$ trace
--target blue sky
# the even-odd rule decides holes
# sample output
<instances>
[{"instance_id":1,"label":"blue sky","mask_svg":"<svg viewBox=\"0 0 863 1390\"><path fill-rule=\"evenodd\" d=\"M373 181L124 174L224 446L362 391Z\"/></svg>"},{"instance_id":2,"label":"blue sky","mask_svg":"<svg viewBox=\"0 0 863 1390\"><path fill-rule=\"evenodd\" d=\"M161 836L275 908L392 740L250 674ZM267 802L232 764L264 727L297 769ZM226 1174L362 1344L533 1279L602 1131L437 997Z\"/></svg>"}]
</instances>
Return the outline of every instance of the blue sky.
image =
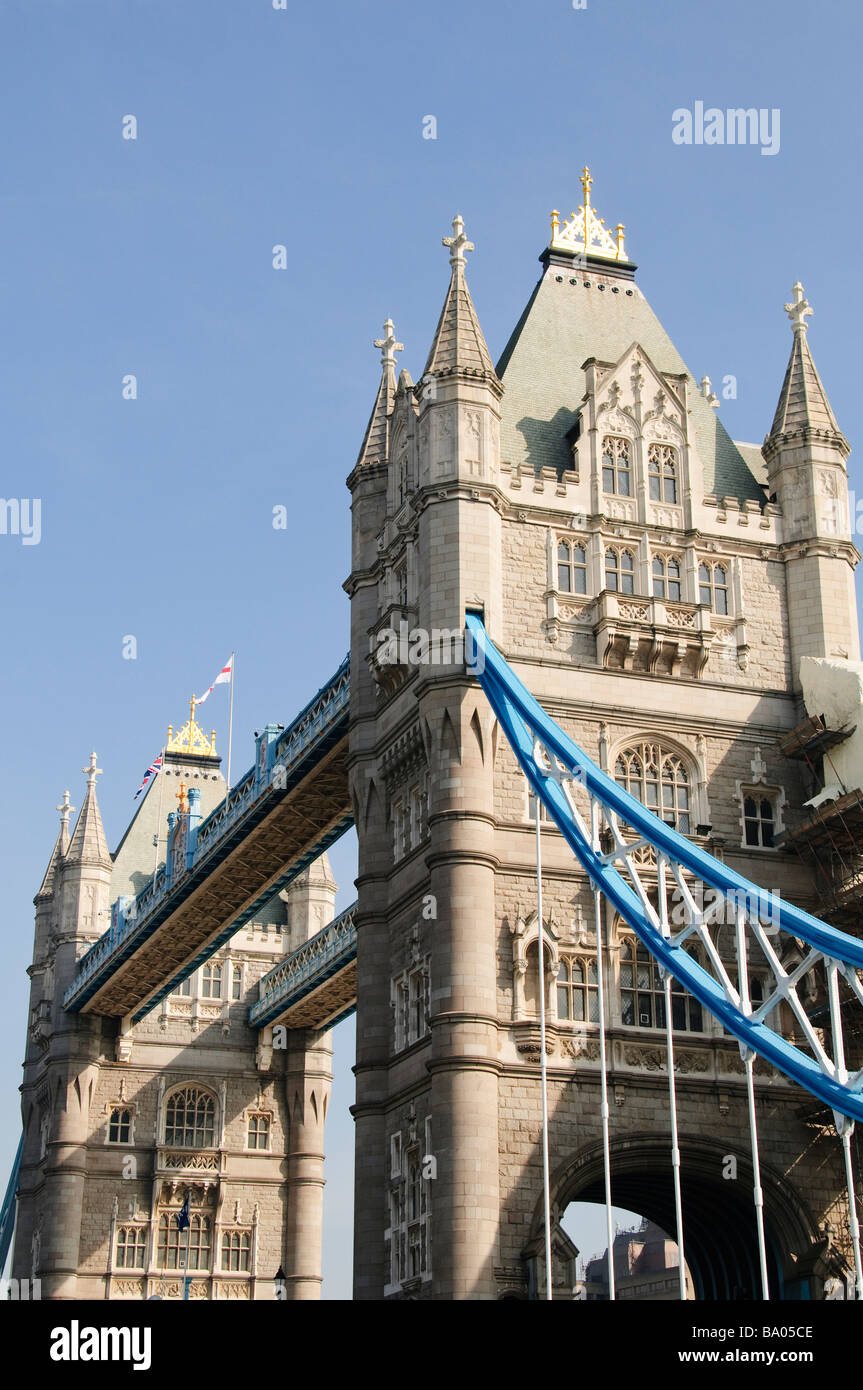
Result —
<instances>
[{"instance_id":1,"label":"blue sky","mask_svg":"<svg viewBox=\"0 0 863 1390\"><path fill-rule=\"evenodd\" d=\"M1 692L3 901L0 1098L5 1169L15 1149L34 897L57 830L56 804L67 785L79 807L86 757L94 746L104 769L99 796L110 843L120 840L143 769L200 692L236 648L235 770L252 762L252 730L267 720L287 721L340 662L348 643L349 498L343 484L356 456L379 376L372 340L389 314L406 349L400 364L419 377L449 277L440 239L458 210L476 247L467 273L492 355L498 355L534 284L552 206L566 214L580 202L579 170L590 163L595 207L610 225L623 220L639 282L695 375L736 376L738 399L723 401L720 416L735 439L761 441L771 422L792 337L782 307L798 277L815 309L808 339L840 424L852 437L859 377L847 267L859 223L859 7L849 1L729 0L720 5L591 0L579 11L567 0L464 0L455 8L355 2L273 8L269 0L6 0L0 8L0 127L4 131L0 203L0 431L3 497L42 499L41 543L0 534L5 670ZM326 1292L349 1293L352 1027L337 1030L339 1069L330 1134ZM780 109L780 149L674 144L672 111L694 105ZM352 897L353 849L348 841L332 855L344 902ZM224 747L227 704L221 689L209 702ZM122 399L122 377L137 376L138 399ZM123 116L137 117L137 140L122 140ZM273 270L272 247L287 247L287 270ZM271 527L276 505L288 507L288 529ZM125 636L137 637L137 660L122 659ZM436 117L437 139L423 139L423 117Z\"/></svg>"}]
</instances>

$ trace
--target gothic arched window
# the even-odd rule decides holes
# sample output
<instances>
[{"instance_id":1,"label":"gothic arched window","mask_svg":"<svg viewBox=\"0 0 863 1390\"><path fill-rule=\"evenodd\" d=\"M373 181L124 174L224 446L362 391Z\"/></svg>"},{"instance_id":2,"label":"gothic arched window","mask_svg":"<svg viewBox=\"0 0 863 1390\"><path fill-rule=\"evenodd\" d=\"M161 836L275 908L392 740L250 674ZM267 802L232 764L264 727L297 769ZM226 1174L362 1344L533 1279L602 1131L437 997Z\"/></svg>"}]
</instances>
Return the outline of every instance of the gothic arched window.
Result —
<instances>
[{"instance_id":1,"label":"gothic arched window","mask_svg":"<svg viewBox=\"0 0 863 1390\"><path fill-rule=\"evenodd\" d=\"M580 543L561 540L558 545L557 559L558 591L564 593L587 594L587 559L585 547Z\"/></svg>"},{"instance_id":2,"label":"gothic arched window","mask_svg":"<svg viewBox=\"0 0 863 1390\"><path fill-rule=\"evenodd\" d=\"M702 562L699 566L699 602L709 606L714 613L721 615L729 615L729 597L728 574L726 566L720 563L713 564Z\"/></svg>"},{"instance_id":3,"label":"gothic arched window","mask_svg":"<svg viewBox=\"0 0 863 1390\"><path fill-rule=\"evenodd\" d=\"M221 1268L223 1271L242 1272L248 1272L250 1267L251 1239L251 1233L247 1230L236 1229L222 1232Z\"/></svg>"},{"instance_id":4,"label":"gothic arched window","mask_svg":"<svg viewBox=\"0 0 863 1390\"><path fill-rule=\"evenodd\" d=\"M637 745L622 749L616 757L614 775L615 781L668 824L683 834L691 834L691 782L690 773L679 755L663 748L658 744L645 741Z\"/></svg>"},{"instance_id":5,"label":"gothic arched window","mask_svg":"<svg viewBox=\"0 0 863 1390\"><path fill-rule=\"evenodd\" d=\"M126 1226L117 1228L115 1256L115 1264L117 1268L143 1269L145 1261L146 1228L142 1226Z\"/></svg>"},{"instance_id":6,"label":"gothic arched window","mask_svg":"<svg viewBox=\"0 0 863 1390\"><path fill-rule=\"evenodd\" d=\"M108 1131L108 1143L128 1144L130 1140L131 1124L131 1115L129 1109L121 1107L113 1107L110 1113Z\"/></svg>"},{"instance_id":7,"label":"gothic arched window","mask_svg":"<svg viewBox=\"0 0 863 1390\"><path fill-rule=\"evenodd\" d=\"M621 1022L628 1026L662 1029L666 1026L664 987L657 963L646 948L636 937L627 935L621 942L620 962ZM700 1004L678 981L671 979L673 1029L698 1032L704 1032L703 1014Z\"/></svg>"},{"instance_id":8,"label":"gothic arched window","mask_svg":"<svg viewBox=\"0 0 863 1390\"><path fill-rule=\"evenodd\" d=\"M209 1268L211 1245L211 1223L208 1217L197 1214L191 1215L189 1227L182 1233L177 1226L175 1212L162 1212L159 1222L157 1256L158 1267L165 1269L177 1269L182 1267L180 1252L186 1255L186 1270L205 1270Z\"/></svg>"},{"instance_id":9,"label":"gothic arched window","mask_svg":"<svg viewBox=\"0 0 863 1390\"><path fill-rule=\"evenodd\" d=\"M651 500L675 504L678 500L678 480L676 451L668 445L651 444L648 449L648 470L649 496Z\"/></svg>"},{"instance_id":10,"label":"gothic arched window","mask_svg":"<svg viewBox=\"0 0 863 1390\"><path fill-rule=\"evenodd\" d=\"M603 441L602 452L602 476L604 493L628 497L632 496L631 481L632 455L630 442L624 438L606 436Z\"/></svg>"},{"instance_id":11,"label":"gothic arched window","mask_svg":"<svg viewBox=\"0 0 863 1390\"><path fill-rule=\"evenodd\" d=\"M595 958L581 957L562 958L557 981L557 1010L559 1019L584 1022L599 1022L599 1011L597 965Z\"/></svg>"},{"instance_id":12,"label":"gothic arched window","mask_svg":"<svg viewBox=\"0 0 863 1390\"><path fill-rule=\"evenodd\" d=\"M682 594L681 577L681 559L677 556L668 556L656 555L652 563L653 587L653 597L680 603Z\"/></svg>"},{"instance_id":13,"label":"gothic arched window","mask_svg":"<svg viewBox=\"0 0 863 1390\"><path fill-rule=\"evenodd\" d=\"M629 595L634 594L634 562L632 554L627 550L618 551L612 548L607 548L605 558L605 583L608 590Z\"/></svg>"},{"instance_id":14,"label":"gothic arched window","mask_svg":"<svg viewBox=\"0 0 863 1390\"><path fill-rule=\"evenodd\" d=\"M215 1128L215 1104L213 1096L201 1088L194 1086L186 1086L170 1094L167 1100L165 1115L165 1145L195 1148L210 1148L214 1146Z\"/></svg>"}]
</instances>

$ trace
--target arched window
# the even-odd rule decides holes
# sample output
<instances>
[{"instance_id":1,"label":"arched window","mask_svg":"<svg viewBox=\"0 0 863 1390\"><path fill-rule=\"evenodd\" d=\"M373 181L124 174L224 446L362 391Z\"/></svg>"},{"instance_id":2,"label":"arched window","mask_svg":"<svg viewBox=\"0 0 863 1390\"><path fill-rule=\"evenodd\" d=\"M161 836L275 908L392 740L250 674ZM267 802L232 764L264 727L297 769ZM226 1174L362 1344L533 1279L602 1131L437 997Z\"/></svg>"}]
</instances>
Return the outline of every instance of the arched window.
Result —
<instances>
[{"instance_id":1,"label":"arched window","mask_svg":"<svg viewBox=\"0 0 863 1390\"><path fill-rule=\"evenodd\" d=\"M664 988L657 963L643 944L635 937L626 936L621 943L620 964L621 1020L625 1026L662 1029L666 1026ZM677 981L672 978L672 1024L675 1030L704 1032L702 1009L697 1000Z\"/></svg>"},{"instance_id":2,"label":"arched window","mask_svg":"<svg viewBox=\"0 0 863 1390\"><path fill-rule=\"evenodd\" d=\"M202 968L202 998L209 999L216 999L221 998L222 986L222 963L210 961Z\"/></svg>"},{"instance_id":3,"label":"arched window","mask_svg":"<svg viewBox=\"0 0 863 1390\"><path fill-rule=\"evenodd\" d=\"M654 597L673 602L680 602L682 597L681 576L681 562L678 556L654 556L652 567Z\"/></svg>"},{"instance_id":4,"label":"arched window","mask_svg":"<svg viewBox=\"0 0 863 1390\"><path fill-rule=\"evenodd\" d=\"M108 1143L128 1144L130 1140L131 1122L131 1115L128 1109L120 1107L116 1107L111 1110L108 1129Z\"/></svg>"},{"instance_id":5,"label":"arched window","mask_svg":"<svg viewBox=\"0 0 863 1390\"><path fill-rule=\"evenodd\" d=\"M562 958L558 974L557 989L557 1017L561 1020L599 1022L599 1009L596 959L584 957Z\"/></svg>"},{"instance_id":6,"label":"arched window","mask_svg":"<svg viewBox=\"0 0 863 1390\"><path fill-rule=\"evenodd\" d=\"M198 1214L191 1215L188 1229L182 1232L177 1228L176 1215L172 1212L162 1212L159 1222L157 1256L157 1266L164 1269L182 1269L181 1251L186 1256L185 1267L189 1270L208 1270L210 1261L211 1241L211 1224L209 1218Z\"/></svg>"},{"instance_id":7,"label":"arched window","mask_svg":"<svg viewBox=\"0 0 863 1390\"><path fill-rule=\"evenodd\" d=\"M145 1262L146 1228L142 1226L126 1226L117 1228L115 1255L115 1264L117 1268L142 1269Z\"/></svg>"},{"instance_id":8,"label":"arched window","mask_svg":"<svg viewBox=\"0 0 863 1390\"><path fill-rule=\"evenodd\" d=\"M680 756L664 749L660 745L645 741L636 746L625 748L618 753L615 763L615 781L666 823L683 834L691 833L690 775Z\"/></svg>"},{"instance_id":9,"label":"arched window","mask_svg":"<svg viewBox=\"0 0 863 1390\"><path fill-rule=\"evenodd\" d=\"M608 547L605 558L605 581L607 590L630 595L634 593L634 563L632 553L626 550L620 551Z\"/></svg>"},{"instance_id":10,"label":"arched window","mask_svg":"<svg viewBox=\"0 0 863 1390\"><path fill-rule=\"evenodd\" d=\"M212 1095L200 1088L193 1086L188 1086L172 1093L167 1100L165 1116L165 1145L195 1148L210 1148L214 1146L215 1123L215 1103Z\"/></svg>"},{"instance_id":11,"label":"arched window","mask_svg":"<svg viewBox=\"0 0 863 1390\"><path fill-rule=\"evenodd\" d=\"M678 500L678 481L676 452L670 445L650 444L648 451L648 467L649 495L651 500L675 504Z\"/></svg>"},{"instance_id":12,"label":"arched window","mask_svg":"<svg viewBox=\"0 0 863 1390\"><path fill-rule=\"evenodd\" d=\"M606 436L603 441L602 474L604 493L628 497L632 496L631 481L631 444L626 438Z\"/></svg>"},{"instance_id":13,"label":"arched window","mask_svg":"<svg viewBox=\"0 0 863 1390\"><path fill-rule=\"evenodd\" d=\"M702 562L699 566L699 602L709 606L714 613L721 615L729 615L728 573L725 565L720 563L713 564Z\"/></svg>"},{"instance_id":14,"label":"arched window","mask_svg":"<svg viewBox=\"0 0 863 1390\"><path fill-rule=\"evenodd\" d=\"M744 818L744 838L746 846L774 848L774 805L772 799L751 793L744 796L743 804Z\"/></svg>"},{"instance_id":15,"label":"arched window","mask_svg":"<svg viewBox=\"0 0 863 1390\"><path fill-rule=\"evenodd\" d=\"M557 587L559 592L581 594L587 594L587 560L585 547L580 543L561 540L558 545L558 578Z\"/></svg>"},{"instance_id":16,"label":"arched window","mask_svg":"<svg viewBox=\"0 0 863 1390\"><path fill-rule=\"evenodd\" d=\"M247 1230L236 1229L222 1232L221 1267L223 1271L242 1272L248 1272L250 1265L251 1241L251 1233Z\"/></svg>"}]
</instances>

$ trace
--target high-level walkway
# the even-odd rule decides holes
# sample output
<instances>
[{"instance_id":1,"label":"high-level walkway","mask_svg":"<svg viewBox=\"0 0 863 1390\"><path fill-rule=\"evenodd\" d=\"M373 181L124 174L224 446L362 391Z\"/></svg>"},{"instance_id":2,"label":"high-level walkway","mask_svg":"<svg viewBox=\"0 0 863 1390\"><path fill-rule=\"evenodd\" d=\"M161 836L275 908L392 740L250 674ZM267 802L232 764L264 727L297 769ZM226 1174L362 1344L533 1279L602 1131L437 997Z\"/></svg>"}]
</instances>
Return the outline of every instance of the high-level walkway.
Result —
<instances>
[{"instance_id":1,"label":"high-level walkway","mask_svg":"<svg viewBox=\"0 0 863 1390\"><path fill-rule=\"evenodd\" d=\"M256 763L207 819L196 825L193 812L179 818L169 837L166 863L136 898L121 898L113 905L111 928L82 956L77 975L63 998L65 1009L139 1020L259 911L264 904L353 825L346 768L349 703L349 664L347 656L332 677L287 728L269 724L258 737Z\"/></svg>"}]
</instances>

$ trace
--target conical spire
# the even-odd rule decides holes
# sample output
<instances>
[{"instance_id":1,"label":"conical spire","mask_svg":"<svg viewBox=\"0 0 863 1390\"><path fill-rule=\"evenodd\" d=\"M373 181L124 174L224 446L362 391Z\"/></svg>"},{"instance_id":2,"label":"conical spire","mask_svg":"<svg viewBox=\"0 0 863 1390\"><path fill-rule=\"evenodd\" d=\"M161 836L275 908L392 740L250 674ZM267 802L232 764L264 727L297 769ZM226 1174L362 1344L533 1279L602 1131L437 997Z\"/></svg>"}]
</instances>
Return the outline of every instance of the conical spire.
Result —
<instances>
[{"instance_id":1,"label":"conical spire","mask_svg":"<svg viewBox=\"0 0 863 1390\"><path fill-rule=\"evenodd\" d=\"M390 417L392 413L396 390L396 353L404 350L404 345L396 340L393 321L388 317L383 326L384 337L373 341L375 348L381 349L382 375L374 405L357 460L357 466L384 462L388 459Z\"/></svg>"},{"instance_id":2,"label":"conical spire","mask_svg":"<svg viewBox=\"0 0 863 1390\"><path fill-rule=\"evenodd\" d=\"M450 249L451 281L424 371L423 376L436 376L459 372L465 372L475 376L497 379L465 278L466 252L475 248L465 235L463 219L458 214L452 222L453 236L442 238L442 244Z\"/></svg>"},{"instance_id":3,"label":"conical spire","mask_svg":"<svg viewBox=\"0 0 863 1390\"><path fill-rule=\"evenodd\" d=\"M768 439L801 431L814 430L835 436L848 452L848 446L842 435L816 368L807 341L806 318L814 312L804 296L802 284L798 281L793 288L794 300L784 306L792 325L793 339L791 353L775 415Z\"/></svg>"},{"instance_id":4,"label":"conical spire","mask_svg":"<svg viewBox=\"0 0 863 1390\"><path fill-rule=\"evenodd\" d=\"M103 827L96 794L96 777L102 773L97 766L97 757L94 751L90 757L89 766L83 770L87 775L87 788L84 801L65 858L65 864L88 864L110 868L112 862Z\"/></svg>"},{"instance_id":5,"label":"conical spire","mask_svg":"<svg viewBox=\"0 0 863 1390\"><path fill-rule=\"evenodd\" d=\"M55 808L60 812L61 820L60 831L40 888L34 900L35 904L41 900L53 897L56 886L57 872L65 857L69 843L68 824L71 812L75 809L70 803L70 793L66 789L62 802Z\"/></svg>"}]
</instances>

